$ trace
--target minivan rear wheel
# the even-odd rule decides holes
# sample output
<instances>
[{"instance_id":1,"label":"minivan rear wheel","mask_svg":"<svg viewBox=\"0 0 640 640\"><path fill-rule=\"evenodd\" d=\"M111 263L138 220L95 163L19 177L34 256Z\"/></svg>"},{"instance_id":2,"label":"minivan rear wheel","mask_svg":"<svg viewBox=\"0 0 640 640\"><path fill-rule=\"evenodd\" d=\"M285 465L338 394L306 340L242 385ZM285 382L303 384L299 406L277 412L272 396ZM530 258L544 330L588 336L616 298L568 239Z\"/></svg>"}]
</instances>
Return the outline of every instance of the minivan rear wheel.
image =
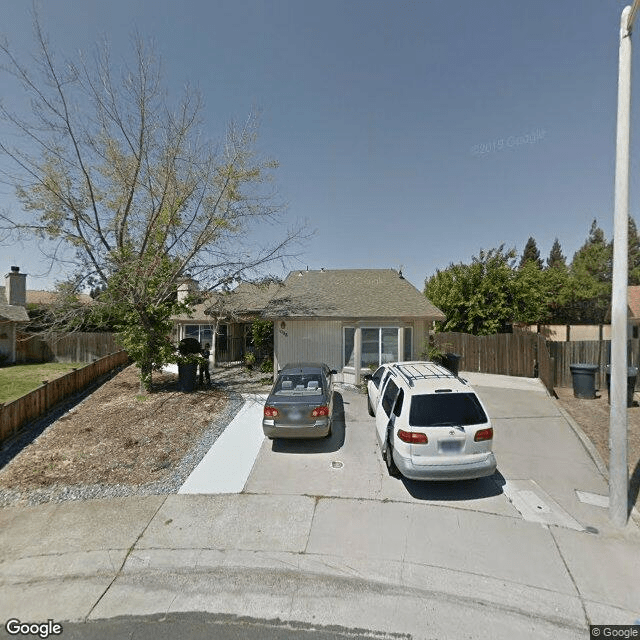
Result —
<instances>
[{"instance_id":1,"label":"minivan rear wheel","mask_svg":"<svg viewBox=\"0 0 640 640\"><path fill-rule=\"evenodd\" d=\"M393 449L391 443L388 438L384 459L387 469L390 476L394 477L398 477L401 475L393 458Z\"/></svg>"},{"instance_id":2,"label":"minivan rear wheel","mask_svg":"<svg viewBox=\"0 0 640 640\"><path fill-rule=\"evenodd\" d=\"M370 402L369 396L367 394L367 407L369 415L373 417L375 415Z\"/></svg>"}]
</instances>

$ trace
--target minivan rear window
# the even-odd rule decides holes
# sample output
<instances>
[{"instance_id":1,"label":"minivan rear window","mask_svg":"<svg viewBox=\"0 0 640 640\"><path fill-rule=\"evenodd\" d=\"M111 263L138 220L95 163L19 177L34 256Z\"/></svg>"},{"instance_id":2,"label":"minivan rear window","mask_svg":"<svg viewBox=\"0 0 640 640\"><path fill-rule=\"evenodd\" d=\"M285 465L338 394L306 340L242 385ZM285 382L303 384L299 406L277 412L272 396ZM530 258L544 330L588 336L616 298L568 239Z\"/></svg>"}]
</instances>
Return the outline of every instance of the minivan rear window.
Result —
<instances>
[{"instance_id":1,"label":"minivan rear window","mask_svg":"<svg viewBox=\"0 0 640 640\"><path fill-rule=\"evenodd\" d=\"M442 394L418 395L412 397L409 418L409 425L418 427L439 426L463 426L486 423L488 419L475 393L440 393Z\"/></svg>"}]
</instances>

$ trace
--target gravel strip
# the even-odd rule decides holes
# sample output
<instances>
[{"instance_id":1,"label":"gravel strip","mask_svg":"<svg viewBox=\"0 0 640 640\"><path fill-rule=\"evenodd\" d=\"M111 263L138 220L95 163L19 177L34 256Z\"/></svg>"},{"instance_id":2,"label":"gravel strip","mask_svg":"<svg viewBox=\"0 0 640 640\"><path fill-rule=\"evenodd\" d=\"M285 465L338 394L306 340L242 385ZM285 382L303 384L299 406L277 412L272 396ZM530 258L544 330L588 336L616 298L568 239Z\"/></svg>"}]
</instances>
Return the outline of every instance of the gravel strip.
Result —
<instances>
[{"instance_id":1,"label":"gravel strip","mask_svg":"<svg viewBox=\"0 0 640 640\"><path fill-rule=\"evenodd\" d=\"M106 484L99 484L72 486L53 485L49 487L22 491L10 489L0 489L0 507L17 506L31 506L51 502L122 497L172 494L177 492L194 469L242 407L245 401L241 394L234 391L228 391L228 401L224 409L209 425L200 439L165 478L144 485ZM0 455L0 468L15 455L15 447L21 448L34 439L34 429L11 444L9 448ZM35 427L36 436L67 411L59 409L54 416L49 416L42 424Z\"/></svg>"}]
</instances>

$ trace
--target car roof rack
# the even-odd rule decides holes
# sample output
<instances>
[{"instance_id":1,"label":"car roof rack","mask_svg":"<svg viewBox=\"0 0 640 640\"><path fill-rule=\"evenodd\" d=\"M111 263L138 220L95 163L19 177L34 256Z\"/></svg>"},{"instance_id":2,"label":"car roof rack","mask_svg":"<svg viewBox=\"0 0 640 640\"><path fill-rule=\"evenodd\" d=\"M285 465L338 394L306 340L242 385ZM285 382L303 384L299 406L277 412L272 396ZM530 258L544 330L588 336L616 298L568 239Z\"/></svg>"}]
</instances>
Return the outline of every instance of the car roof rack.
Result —
<instances>
[{"instance_id":1,"label":"car roof rack","mask_svg":"<svg viewBox=\"0 0 640 640\"><path fill-rule=\"evenodd\" d=\"M410 386L414 386L416 380L427 379L459 378L451 372L440 365L433 362L413 363L396 363L391 366L392 371L396 372L400 375L408 382Z\"/></svg>"}]
</instances>

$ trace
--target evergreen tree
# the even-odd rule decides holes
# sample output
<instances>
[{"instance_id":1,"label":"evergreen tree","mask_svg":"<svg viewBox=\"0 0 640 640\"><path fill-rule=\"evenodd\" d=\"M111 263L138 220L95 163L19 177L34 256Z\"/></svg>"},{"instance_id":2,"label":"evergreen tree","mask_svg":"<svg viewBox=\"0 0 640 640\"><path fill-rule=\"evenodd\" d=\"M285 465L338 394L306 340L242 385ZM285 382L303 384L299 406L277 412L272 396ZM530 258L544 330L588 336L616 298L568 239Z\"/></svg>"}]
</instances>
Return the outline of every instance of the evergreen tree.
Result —
<instances>
[{"instance_id":1,"label":"evergreen tree","mask_svg":"<svg viewBox=\"0 0 640 640\"><path fill-rule=\"evenodd\" d=\"M522 269L528 262L532 262L537 268L541 269L543 265L535 239L533 237L529 237L524 249L518 269Z\"/></svg>"},{"instance_id":2,"label":"evergreen tree","mask_svg":"<svg viewBox=\"0 0 640 640\"><path fill-rule=\"evenodd\" d=\"M629 215L628 222L628 285L640 285L640 239L634 219Z\"/></svg>"},{"instance_id":3,"label":"evergreen tree","mask_svg":"<svg viewBox=\"0 0 640 640\"><path fill-rule=\"evenodd\" d=\"M561 268L566 269L566 259L562 252L561 246L559 241L557 237L555 239L548 258L547 259L547 268Z\"/></svg>"},{"instance_id":4,"label":"evergreen tree","mask_svg":"<svg viewBox=\"0 0 640 640\"><path fill-rule=\"evenodd\" d=\"M599 323L603 322L610 301L611 289L613 249L612 244L606 240L604 233L594 219L586 243L575 253L571 264L567 298L564 307L564 312L569 322L590 323Z\"/></svg>"}]
</instances>

